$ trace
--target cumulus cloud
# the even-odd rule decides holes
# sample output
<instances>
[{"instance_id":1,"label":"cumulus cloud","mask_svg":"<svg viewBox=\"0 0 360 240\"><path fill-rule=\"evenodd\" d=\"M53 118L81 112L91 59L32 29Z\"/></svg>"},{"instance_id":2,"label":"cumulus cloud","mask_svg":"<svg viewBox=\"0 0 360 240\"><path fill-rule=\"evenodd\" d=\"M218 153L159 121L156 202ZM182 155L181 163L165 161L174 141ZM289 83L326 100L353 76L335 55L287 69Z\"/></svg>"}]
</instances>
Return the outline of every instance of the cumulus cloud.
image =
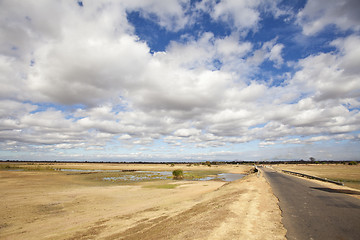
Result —
<instances>
[{"instance_id":1,"label":"cumulus cloud","mask_svg":"<svg viewBox=\"0 0 360 240\"><path fill-rule=\"evenodd\" d=\"M133 37L125 35L110 40L96 37L82 36L76 40L71 37L63 41L39 48L35 55L36 64L32 68L29 75L28 83L29 89L37 93L34 98L39 101L52 101L64 104L95 104L106 98L119 96L124 89L138 86L142 83L137 81L139 74L146 65L149 50L145 44L137 41Z\"/></svg>"},{"instance_id":2,"label":"cumulus cloud","mask_svg":"<svg viewBox=\"0 0 360 240\"><path fill-rule=\"evenodd\" d=\"M200 134L200 130L196 129L192 128L194 129L179 129L174 132L174 135L180 137L188 137L196 135L199 135Z\"/></svg>"},{"instance_id":3,"label":"cumulus cloud","mask_svg":"<svg viewBox=\"0 0 360 240\"><path fill-rule=\"evenodd\" d=\"M225 157L233 158L242 151L233 149L256 140L262 149L269 149L276 144L315 144L320 141L339 140L359 141L353 133L360 130L359 89L360 38L356 34L329 41L335 51L315 53L293 62L294 69L281 75L284 83L279 86L272 86L269 79L259 79L254 76L262 70L261 65L268 60L277 72L286 64L284 51L288 46L275 37L259 42L252 42L244 37L247 31L257 29L261 19L261 7L271 6L268 11L276 17L285 14L268 1L214 1L197 3L195 12L190 10L188 1L153 1L84 1L82 8L74 2L51 2L45 1L27 2L1 1L0 50L0 148L9 151L31 152L36 156L51 152L67 158L104 157L104 150L111 150L111 158L137 157L138 159L175 157L193 159ZM135 27L128 22L127 12L136 11L165 29L175 32L193 24L200 11L207 13L215 21L233 24L237 30L226 36L219 36L209 31L200 31L194 36L183 35L180 41L172 40L162 52L151 52L150 46L135 34ZM143 145L150 146L157 142L171 146L164 149L139 148ZM319 29L307 29L308 22L301 22L308 33L316 33ZM299 16L311 15L307 5ZM348 20L349 28L356 30L355 24ZM256 157L256 153L248 152L243 156ZM200 152L196 154L188 153L186 149ZM41 11L45 5L49 11ZM322 27L328 22L321 20ZM219 147L219 151L208 150Z\"/></svg>"},{"instance_id":4,"label":"cumulus cloud","mask_svg":"<svg viewBox=\"0 0 360 240\"><path fill-rule=\"evenodd\" d=\"M261 13L262 12L273 15L276 18L283 15L288 15L287 11L279 8L278 5L280 1L256 0L246 0L242 1L230 0L225 0L221 1L203 1L197 4L196 8L202 11L209 13L212 18L217 21L221 21L229 25L233 29L242 35L246 34L249 30L257 31L258 26L260 21L262 20Z\"/></svg>"},{"instance_id":5,"label":"cumulus cloud","mask_svg":"<svg viewBox=\"0 0 360 240\"><path fill-rule=\"evenodd\" d=\"M177 31L183 28L188 24L191 24L192 19L190 15L185 13L189 10L188 8L190 7L188 2L184 0L167 0L169 1L153 0L146 1L138 0L127 0L122 2L126 7L127 11L139 11L143 17L151 20L170 31Z\"/></svg>"},{"instance_id":6,"label":"cumulus cloud","mask_svg":"<svg viewBox=\"0 0 360 240\"><path fill-rule=\"evenodd\" d=\"M337 39L332 43L339 49L339 53L322 53L318 55L313 55L299 61L299 65L302 69L295 74L292 84L298 85L305 92L312 94L319 100L335 99L358 98L359 94L360 81L359 76L359 70L355 66L359 61L357 53L359 50L360 37L356 36L350 36L344 39Z\"/></svg>"},{"instance_id":7,"label":"cumulus cloud","mask_svg":"<svg viewBox=\"0 0 360 240\"><path fill-rule=\"evenodd\" d=\"M319 32L329 25L334 25L343 31L351 29L351 30L360 31L360 16L359 18L360 5L359 1L355 0L313 0L307 2L303 10L298 13L297 18L298 23L303 27L303 33L307 35L311 35L315 34Z\"/></svg>"},{"instance_id":8,"label":"cumulus cloud","mask_svg":"<svg viewBox=\"0 0 360 240\"><path fill-rule=\"evenodd\" d=\"M284 47L284 45L280 43L277 43L277 39L275 38L270 41L264 42L261 47L255 51L254 50L253 56L249 59L251 63L252 63L256 66L261 64L262 63L267 60L273 62L276 68L280 68L281 66L284 62L282 55L282 51Z\"/></svg>"},{"instance_id":9,"label":"cumulus cloud","mask_svg":"<svg viewBox=\"0 0 360 240\"><path fill-rule=\"evenodd\" d=\"M260 19L259 13L260 12L256 10L260 3L260 1L242 1L230 0L221 1L216 3L211 14L212 17L217 20L221 20L227 22L233 22L236 27L240 29L250 29L256 26L256 25Z\"/></svg>"}]
</instances>

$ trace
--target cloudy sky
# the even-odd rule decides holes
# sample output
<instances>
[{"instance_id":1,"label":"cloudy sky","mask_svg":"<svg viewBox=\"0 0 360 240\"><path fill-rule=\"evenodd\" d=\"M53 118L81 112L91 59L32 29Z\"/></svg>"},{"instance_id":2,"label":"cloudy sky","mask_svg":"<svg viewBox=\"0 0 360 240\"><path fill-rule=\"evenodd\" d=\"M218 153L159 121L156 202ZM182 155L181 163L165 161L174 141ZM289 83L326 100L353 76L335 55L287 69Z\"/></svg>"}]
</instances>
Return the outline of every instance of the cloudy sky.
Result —
<instances>
[{"instance_id":1,"label":"cloudy sky","mask_svg":"<svg viewBox=\"0 0 360 240\"><path fill-rule=\"evenodd\" d=\"M309 1L251 0L192 1L182 0L124 0L120 1L76 0L0 0L0 159L41 160L136 161L273 160L305 159L360 160L360 0L313 0Z\"/></svg>"}]
</instances>

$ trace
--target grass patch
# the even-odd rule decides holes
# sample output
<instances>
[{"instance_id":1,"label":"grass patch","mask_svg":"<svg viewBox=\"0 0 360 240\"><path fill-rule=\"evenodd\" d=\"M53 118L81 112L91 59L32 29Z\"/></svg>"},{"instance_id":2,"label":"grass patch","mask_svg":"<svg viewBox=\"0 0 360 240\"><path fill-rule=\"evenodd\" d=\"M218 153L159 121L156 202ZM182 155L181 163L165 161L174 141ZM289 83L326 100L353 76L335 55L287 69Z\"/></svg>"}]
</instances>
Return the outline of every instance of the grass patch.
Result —
<instances>
[{"instance_id":1,"label":"grass patch","mask_svg":"<svg viewBox=\"0 0 360 240\"><path fill-rule=\"evenodd\" d=\"M318 165L310 164L302 165L304 164L295 165L291 166L287 165L280 165L279 167L286 170L304 173L306 174L324 178L327 178L331 180L344 182L345 186L360 189L360 165L354 165L332 164L326 164Z\"/></svg>"},{"instance_id":2,"label":"grass patch","mask_svg":"<svg viewBox=\"0 0 360 240\"><path fill-rule=\"evenodd\" d=\"M36 164L20 164L12 163L14 164L5 163L1 163L0 166L0 170L14 170L31 171L54 171L54 169L52 167L44 165Z\"/></svg>"},{"instance_id":3,"label":"grass patch","mask_svg":"<svg viewBox=\"0 0 360 240\"><path fill-rule=\"evenodd\" d=\"M331 180L343 182L345 186L353 188L360 189L360 180L344 179L331 179Z\"/></svg>"},{"instance_id":4,"label":"grass patch","mask_svg":"<svg viewBox=\"0 0 360 240\"><path fill-rule=\"evenodd\" d=\"M191 180L197 180L205 178L211 176L215 176L223 172L215 170L196 170L194 171L186 171L184 174L184 179Z\"/></svg>"},{"instance_id":5,"label":"grass patch","mask_svg":"<svg viewBox=\"0 0 360 240\"><path fill-rule=\"evenodd\" d=\"M17 164L11 164L5 163L1 163L0 166L0 170L9 170L20 169L19 165Z\"/></svg>"}]
</instances>

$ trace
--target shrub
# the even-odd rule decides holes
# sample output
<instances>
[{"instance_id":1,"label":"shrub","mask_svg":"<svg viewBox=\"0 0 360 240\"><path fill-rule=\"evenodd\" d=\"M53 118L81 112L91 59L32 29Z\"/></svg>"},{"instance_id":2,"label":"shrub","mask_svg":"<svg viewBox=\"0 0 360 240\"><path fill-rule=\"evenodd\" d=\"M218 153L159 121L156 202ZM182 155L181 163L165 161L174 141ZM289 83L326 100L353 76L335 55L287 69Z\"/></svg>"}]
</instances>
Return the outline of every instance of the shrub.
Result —
<instances>
[{"instance_id":1,"label":"shrub","mask_svg":"<svg viewBox=\"0 0 360 240\"><path fill-rule=\"evenodd\" d=\"M352 161L347 164L349 165L357 165L359 163L355 161Z\"/></svg>"},{"instance_id":2,"label":"shrub","mask_svg":"<svg viewBox=\"0 0 360 240\"><path fill-rule=\"evenodd\" d=\"M256 173L258 172L258 169L255 167L254 167L249 170L249 174Z\"/></svg>"},{"instance_id":3,"label":"shrub","mask_svg":"<svg viewBox=\"0 0 360 240\"><path fill-rule=\"evenodd\" d=\"M184 175L182 170L180 169L176 169L178 170L174 170L172 173L173 175L173 179L176 180L180 180L184 178Z\"/></svg>"}]
</instances>

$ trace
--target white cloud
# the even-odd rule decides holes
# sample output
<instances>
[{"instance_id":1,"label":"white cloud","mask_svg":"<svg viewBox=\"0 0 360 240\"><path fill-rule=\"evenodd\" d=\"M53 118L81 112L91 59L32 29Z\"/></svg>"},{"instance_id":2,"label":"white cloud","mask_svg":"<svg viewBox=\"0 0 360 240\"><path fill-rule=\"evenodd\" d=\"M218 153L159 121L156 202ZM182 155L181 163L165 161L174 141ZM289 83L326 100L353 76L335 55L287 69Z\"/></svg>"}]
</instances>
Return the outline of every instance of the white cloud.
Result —
<instances>
[{"instance_id":1,"label":"white cloud","mask_svg":"<svg viewBox=\"0 0 360 240\"><path fill-rule=\"evenodd\" d=\"M239 33L243 36L245 36L249 30L257 31L261 17L261 12L270 13L276 18L282 15L288 14L287 12L281 9L277 6L280 1L268 0L241 0L243 1L231 0L216 1L203 1L197 4L196 7L198 10L209 13L212 18L216 21L220 21L226 24L231 28Z\"/></svg>"},{"instance_id":2,"label":"white cloud","mask_svg":"<svg viewBox=\"0 0 360 240\"><path fill-rule=\"evenodd\" d=\"M274 62L276 67L280 67L283 63L283 59L281 55L282 50L284 47L284 45L282 44L275 44L270 51L269 56L269 60L273 61Z\"/></svg>"},{"instance_id":3,"label":"white cloud","mask_svg":"<svg viewBox=\"0 0 360 240\"><path fill-rule=\"evenodd\" d=\"M0 94L3 98L7 98L15 100L26 100L27 90L24 85L25 78L28 71L29 71L29 67L21 63L19 63L15 57L6 56L4 55L0 55Z\"/></svg>"},{"instance_id":4,"label":"white cloud","mask_svg":"<svg viewBox=\"0 0 360 240\"><path fill-rule=\"evenodd\" d=\"M251 29L255 27L260 19L260 14L257 8L260 4L260 1L255 1L247 0L243 1L229 0L224 0L226 1L221 1L215 4L212 13L211 11L211 16L216 20L220 20L226 22L232 22L237 29L244 30Z\"/></svg>"},{"instance_id":5,"label":"white cloud","mask_svg":"<svg viewBox=\"0 0 360 240\"><path fill-rule=\"evenodd\" d=\"M72 9L67 5L59 2L37 1L17 1L5 0L0 2L0 35L2 36L0 40L0 47L2 54L13 56L15 56L24 60L29 52L33 51L35 47L43 43L42 41L49 39L55 39L61 36L61 32L57 29L61 28L61 22L64 17L62 13L65 9ZM46 12L42 10L46 8ZM48 19L52 19L52 21L48 21ZM72 4L76 4L73 1Z\"/></svg>"},{"instance_id":6,"label":"white cloud","mask_svg":"<svg viewBox=\"0 0 360 240\"><path fill-rule=\"evenodd\" d=\"M149 70L145 72L144 82L149 83L147 88L134 89L131 96L129 96L136 106L148 111L154 109L172 111L183 111L185 112L196 111L200 109L212 108L218 106L218 100L213 97L222 98L223 90L225 90L229 75L225 73L207 70L191 71L170 66L167 64L159 63L155 63Z\"/></svg>"},{"instance_id":7,"label":"white cloud","mask_svg":"<svg viewBox=\"0 0 360 240\"><path fill-rule=\"evenodd\" d=\"M327 26L332 24L336 26L343 31L351 29L351 30L360 31L360 19L359 15L360 9L360 2L357 0L312 0L307 2L303 10L298 13L297 20L299 24L303 27L303 33L307 35L311 35L316 34L322 30Z\"/></svg>"},{"instance_id":8,"label":"white cloud","mask_svg":"<svg viewBox=\"0 0 360 240\"><path fill-rule=\"evenodd\" d=\"M217 52L219 56L222 56L222 58L234 58L232 57L239 58L243 58L245 54L247 54L252 48L252 44L249 42L245 42L239 43L238 38L235 36L229 36L222 39L217 39L215 43Z\"/></svg>"},{"instance_id":9,"label":"white cloud","mask_svg":"<svg viewBox=\"0 0 360 240\"><path fill-rule=\"evenodd\" d=\"M170 44L166 50L166 55L162 56L162 60L170 61L171 63L188 69L201 68L205 68L215 70L219 68L225 71L235 71L242 68L246 68L244 61L245 56L251 52L252 48L252 43L245 41L240 41L238 36L232 35L221 38L215 38L213 33L205 32L196 40L192 39L184 43L172 42ZM220 66L216 65L220 62Z\"/></svg>"},{"instance_id":10,"label":"white cloud","mask_svg":"<svg viewBox=\"0 0 360 240\"><path fill-rule=\"evenodd\" d=\"M192 128L190 129L179 129L174 132L174 135L180 137L186 137L195 136L200 134L200 130Z\"/></svg>"},{"instance_id":11,"label":"white cloud","mask_svg":"<svg viewBox=\"0 0 360 240\"><path fill-rule=\"evenodd\" d=\"M259 143L259 144L260 147L264 147L269 146L277 144L276 143L272 141L263 141Z\"/></svg>"},{"instance_id":12,"label":"white cloud","mask_svg":"<svg viewBox=\"0 0 360 240\"><path fill-rule=\"evenodd\" d=\"M250 59L249 57L249 62L256 65L259 65L266 60L272 61L274 64L275 68L280 68L284 61L282 57L282 51L284 47L284 45L280 43L276 43L277 39L278 38L275 38L271 40L263 43L261 47L255 51L254 51L253 55Z\"/></svg>"},{"instance_id":13,"label":"white cloud","mask_svg":"<svg viewBox=\"0 0 360 240\"><path fill-rule=\"evenodd\" d=\"M243 40L243 35L237 32L225 37L217 37L211 32L202 32L195 36L183 36L182 42L172 41L163 52L151 53L147 43L139 40L126 17L126 11L140 11L143 17L150 18L166 29L176 31L192 23L193 16L187 15L188 3L181 1L169 1L165 2L155 1L128 1L100 3L96 1L84 1L84 8L79 7L75 2L59 2L53 3L37 1L32 4L25 2L1 1L0 30L3 37L0 41L0 147L5 150L44 153L52 151L66 157L90 157L81 151L90 151L99 153L108 148L115 149L110 157L156 157L159 152L166 152L161 156L174 157L172 151L176 152L176 157L199 158L233 157L238 154L227 150L255 140L259 141L258 146L270 149L272 145L283 143L309 145L321 141L344 139L355 142L354 132L360 130L359 89L360 38L354 35L332 41L330 45L337 49L333 52L313 54L294 63L295 72L281 75L284 81L281 86L273 87L268 79L254 79L264 61L270 61L278 71L285 62L283 50L288 46L274 38L269 41L258 43ZM255 30L259 23L261 7L272 4L266 1L229 1L198 3L198 11L208 11L216 21L233 21L239 31ZM157 141L167 143L176 149L152 150L156 154L149 155L150 148L136 149L136 145L155 145ZM200 148L206 153L190 154L188 150ZM277 12L276 3L270 11L278 17L283 12ZM55 16L54 22L44 21L50 16ZM224 152L207 150L219 147ZM183 154L178 153L178 148L185 149ZM49 6L48 11L40 10L45 6ZM215 8L209 11L209 4ZM247 153L255 158L255 153Z\"/></svg>"},{"instance_id":14,"label":"white cloud","mask_svg":"<svg viewBox=\"0 0 360 240\"><path fill-rule=\"evenodd\" d=\"M360 74L360 70L358 66L360 62L360 37L355 35L350 35L349 37L337 39L332 42L332 45L336 46L340 52L339 67L345 70L346 70L346 75L355 77L359 75Z\"/></svg>"},{"instance_id":15,"label":"white cloud","mask_svg":"<svg viewBox=\"0 0 360 240\"><path fill-rule=\"evenodd\" d=\"M79 36L76 40L71 37L67 38L65 37L63 41L42 47L37 50L35 54L36 65L31 70L28 83L30 90L36 92L35 99L42 101L54 101L63 104L94 104L105 99L118 96L127 88L136 87L141 83L137 82L138 76L146 64L149 50L145 44L141 42L137 42L135 38L125 35L114 39L94 38L87 36Z\"/></svg>"},{"instance_id":16,"label":"white cloud","mask_svg":"<svg viewBox=\"0 0 360 240\"><path fill-rule=\"evenodd\" d=\"M1 100L0 103L0 118L3 119L7 118L10 119L17 119L22 116L37 109L37 106L32 105L27 103L23 103L15 101L9 100Z\"/></svg>"},{"instance_id":17,"label":"white cloud","mask_svg":"<svg viewBox=\"0 0 360 240\"><path fill-rule=\"evenodd\" d=\"M161 26L165 28L170 31L178 31L183 28L192 21L191 16L187 15L186 12L190 6L188 1L182 0L169 0L165 1L159 0L149 0L145 1L139 0L127 0L122 2L128 11L140 11L142 16L156 22Z\"/></svg>"},{"instance_id":18,"label":"white cloud","mask_svg":"<svg viewBox=\"0 0 360 240\"><path fill-rule=\"evenodd\" d=\"M302 69L295 74L292 83L298 86L304 93L314 94L314 97L318 100L352 98L356 98L360 96L359 90L360 86L359 70L355 67L356 63L360 60L356 54L359 50L360 42L360 38L356 36L351 36L344 39L337 39L333 44L339 48L340 52L338 53L322 53L318 55L310 56L300 61L299 65Z\"/></svg>"}]
</instances>

